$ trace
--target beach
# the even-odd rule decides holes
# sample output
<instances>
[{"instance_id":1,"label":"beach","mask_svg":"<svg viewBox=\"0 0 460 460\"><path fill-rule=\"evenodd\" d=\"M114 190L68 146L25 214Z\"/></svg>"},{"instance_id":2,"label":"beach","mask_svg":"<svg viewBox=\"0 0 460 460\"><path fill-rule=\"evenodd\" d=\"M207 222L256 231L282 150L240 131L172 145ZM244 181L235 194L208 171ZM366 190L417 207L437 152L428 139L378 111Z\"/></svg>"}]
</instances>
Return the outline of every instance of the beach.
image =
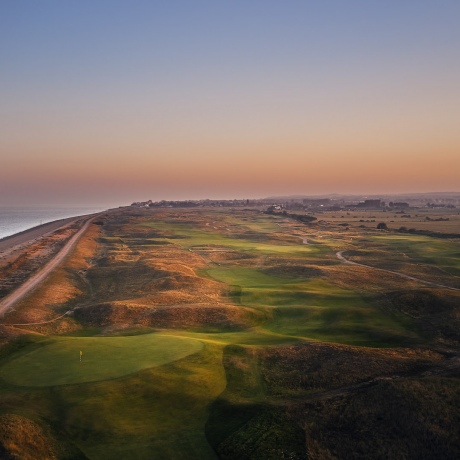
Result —
<instances>
[{"instance_id":1,"label":"beach","mask_svg":"<svg viewBox=\"0 0 460 460\"><path fill-rule=\"evenodd\" d=\"M81 225L77 233L75 233L60 251L44 266L12 293L0 301L0 317L4 315L11 307L15 303L24 297L39 285L48 275L53 270L59 265L69 252L70 252L87 229L90 224L97 216L97 214L92 217L88 216L81 218L64 219L64 221L70 220L72 222L80 220L79 225ZM45 229L41 230L45 232L31 240L29 239L37 232L24 232L25 243L29 241L35 241L38 237L51 232L53 230ZM65 225L70 222L55 221L57 228L61 228L63 223Z\"/></svg>"},{"instance_id":2,"label":"beach","mask_svg":"<svg viewBox=\"0 0 460 460\"><path fill-rule=\"evenodd\" d=\"M40 225L7 237L0 240L0 317L17 301L36 287L63 259L72 248L88 226L101 213L92 213L57 220Z\"/></svg>"},{"instance_id":3,"label":"beach","mask_svg":"<svg viewBox=\"0 0 460 460\"><path fill-rule=\"evenodd\" d=\"M51 222L37 226L32 228L4 238L0 240L0 252L5 251L12 248L16 246L23 245L33 241L66 225L80 218L80 216L62 219Z\"/></svg>"}]
</instances>

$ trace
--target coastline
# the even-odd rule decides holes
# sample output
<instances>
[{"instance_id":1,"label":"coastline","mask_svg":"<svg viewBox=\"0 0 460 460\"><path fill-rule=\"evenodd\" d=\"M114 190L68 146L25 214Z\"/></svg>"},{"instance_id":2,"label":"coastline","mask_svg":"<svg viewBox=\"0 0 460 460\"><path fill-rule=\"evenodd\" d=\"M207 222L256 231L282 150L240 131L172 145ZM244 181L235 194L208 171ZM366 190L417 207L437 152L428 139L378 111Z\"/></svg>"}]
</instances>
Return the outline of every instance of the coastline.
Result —
<instances>
[{"instance_id":1,"label":"coastline","mask_svg":"<svg viewBox=\"0 0 460 460\"><path fill-rule=\"evenodd\" d=\"M42 206L20 205L16 206L0 205L0 241L8 237L13 236L39 226L57 221L96 213L105 211L111 207L93 205L68 207L70 206L56 206L50 205Z\"/></svg>"},{"instance_id":2,"label":"coastline","mask_svg":"<svg viewBox=\"0 0 460 460\"><path fill-rule=\"evenodd\" d=\"M53 232L71 223L80 219L100 214L100 212L95 212L97 213L85 214L56 220L42 224L2 238L0 240L0 252L9 250L16 246L28 244L45 235Z\"/></svg>"},{"instance_id":3,"label":"coastline","mask_svg":"<svg viewBox=\"0 0 460 460\"><path fill-rule=\"evenodd\" d=\"M75 234L68 240L63 248L49 261L29 278L21 285L10 293L0 301L0 317L4 317L8 310L12 308L13 305L31 292L58 266L75 246L81 237L87 230L89 226L101 213L96 213L69 219L72 221L80 221L81 226ZM55 222L58 228L62 227L61 220Z\"/></svg>"}]
</instances>

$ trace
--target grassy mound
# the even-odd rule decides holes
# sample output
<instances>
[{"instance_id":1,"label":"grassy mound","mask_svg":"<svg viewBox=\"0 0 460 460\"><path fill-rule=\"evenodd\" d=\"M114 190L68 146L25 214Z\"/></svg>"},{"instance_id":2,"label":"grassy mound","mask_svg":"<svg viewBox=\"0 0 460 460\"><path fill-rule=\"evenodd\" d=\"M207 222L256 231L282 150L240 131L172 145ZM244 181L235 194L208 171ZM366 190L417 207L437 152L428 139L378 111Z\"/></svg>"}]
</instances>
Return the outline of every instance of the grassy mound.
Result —
<instances>
[{"instance_id":1,"label":"grassy mound","mask_svg":"<svg viewBox=\"0 0 460 460\"><path fill-rule=\"evenodd\" d=\"M384 459L394 458L409 459L458 459L460 454L460 445L455 427L460 423L459 411L460 395L457 379L435 377L424 380L381 381L358 392L323 401L292 407L288 412L301 425L307 427L307 450L310 458L339 458Z\"/></svg>"},{"instance_id":2,"label":"grassy mound","mask_svg":"<svg viewBox=\"0 0 460 460\"><path fill-rule=\"evenodd\" d=\"M0 417L0 458L5 459L39 460L52 459L56 458L56 443L45 433L41 427L34 422L24 417L13 414L5 414Z\"/></svg>"},{"instance_id":3,"label":"grassy mound","mask_svg":"<svg viewBox=\"0 0 460 460\"><path fill-rule=\"evenodd\" d=\"M305 266L293 265L293 270L289 273L286 264L276 268L259 269L237 266L227 266L211 267L199 272L231 286L233 301L247 308L263 309L267 314L268 320L264 325L268 330L280 334L358 345L377 346L402 345L418 337L409 330L405 322L382 312L374 299L369 296L364 298L359 292L337 286L330 279L312 276L299 279L298 274L303 271L315 274L319 273L327 274L328 270L316 269Z\"/></svg>"},{"instance_id":4,"label":"grassy mound","mask_svg":"<svg viewBox=\"0 0 460 460\"><path fill-rule=\"evenodd\" d=\"M118 328L129 327L153 327L157 329L188 329L208 331L224 331L241 330L255 326L263 321L264 317L263 313L255 310L228 305L211 305L207 304L163 306L152 306L124 303L104 303L75 310L75 317L87 326L100 327L109 327L115 324Z\"/></svg>"},{"instance_id":5,"label":"grassy mound","mask_svg":"<svg viewBox=\"0 0 460 460\"><path fill-rule=\"evenodd\" d=\"M0 370L0 375L7 381L16 385L41 387L97 381L116 378L148 368L159 366L182 358L198 351L202 348L202 343L196 340L151 334L125 337L69 337L49 340L31 351L29 347L14 356ZM80 365L79 357L80 351L84 351Z\"/></svg>"}]
</instances>

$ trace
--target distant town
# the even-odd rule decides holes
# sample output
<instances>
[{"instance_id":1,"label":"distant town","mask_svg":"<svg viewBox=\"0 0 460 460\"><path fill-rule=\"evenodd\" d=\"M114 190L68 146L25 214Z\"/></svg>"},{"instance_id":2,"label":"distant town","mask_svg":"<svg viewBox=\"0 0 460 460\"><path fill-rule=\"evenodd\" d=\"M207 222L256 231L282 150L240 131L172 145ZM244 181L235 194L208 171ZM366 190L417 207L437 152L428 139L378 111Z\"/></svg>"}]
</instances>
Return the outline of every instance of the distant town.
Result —
<instances>
[{"instance_id":1,"label":"distant town","mask_svg":"<svg viewBox=\"0 0 460 460\"><path fill-rule=\"evenodd\" d=\"M404 213L407 209L426 208L455 208L460 207L460 192L447 193L428 193L374 196L370 197L355 195L331 195L318 197L302 196L269 197L260 199L244 199L220 200L204 199L200 200L156 201L149 200L131 203L131 207L146 208L173 208L178 207L182 208L207 207L243 207L260 208L272 211L292 210L308 212L335 211L370 210L391 211Z\"/></svg>"}]
</instances>

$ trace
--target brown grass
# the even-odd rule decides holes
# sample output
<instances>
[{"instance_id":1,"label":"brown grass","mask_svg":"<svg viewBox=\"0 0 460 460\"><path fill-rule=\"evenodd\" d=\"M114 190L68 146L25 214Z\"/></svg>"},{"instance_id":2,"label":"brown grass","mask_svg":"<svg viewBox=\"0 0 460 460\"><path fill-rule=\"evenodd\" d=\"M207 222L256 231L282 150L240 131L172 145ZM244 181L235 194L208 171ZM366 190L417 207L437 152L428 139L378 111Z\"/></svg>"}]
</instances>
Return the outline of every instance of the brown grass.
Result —
<instances>
[{"instance_id":1,"label":"brown grass","mask_svg":"<svg viewBox=\"0 0 460 460\"><path fill-rule=\"evenodd\" d=\"M269 348L258 351L261 371L268 393L274 395L286 394L286 391L295 393L337 388L370 380L377 377L391 376L397 374L408 374L437 364L442 361L442 356L435 352L415 349L379 349L347 346L335 344L313 343L304 343L295 345L273 348Z\"/></svg>"},{"instance_id":2,"label":"brown grass","mask_svg":"<svg viewBox=\"0 0 460 460\"><path fill-rule=\"evenodd\" d=\"M228 286L219 282L198 276L196 271L210 264L208 253L184 250L177 244L157 245L143 244L145 236L151 237L151 229L134 225L131 218L121 225L123 232L115 221L106 225L97 264L88 270L86 275L92 289L92 302L75 311L75 318L86 325L105 327L115 324L117 328L123 328L145 326L157 328L172 328L241 329L257 322L258 314L249 309L236 307L229 302Z\"/></svg>"},{"instance_id":3,"label":"brown grass","mask_svg":"<svg viewBox=\"0 0 460 460\"><path fill-rule=\"evenodd\" d=\"M5 295L17 287L35 271L37 270L53 257L65 243L74 233L75 229L71 227L65 227L26 246L16 248L12 248L3 252L0 257L0 295Z\"/></svg>"},{"instance_id":4,"label":"brown grass","mask_svg":"<svg viewBox=\"0 0 460 460\"><path fill-rule=\"evenodd\" d=\"M19 323L28 323L48 321L59 316L59 307L84 293L84 286L81 281L81 274L91 266L91 258L96 255L97 247L96 239L100 232L100 228L93 224L82 237L76 247L66 259L63 265L58 268L32 293L16 305L14 310L9 313L7 317L8 324ZM77 325L67 317L57 329L61 331L73 330ZM43 327L37 328L42 331Z\"/></svg>"},{"instance_id":5,"label":"brown grass","mask_svg":"<svg viewBox=\"0 0 460 460\"><path fill-rule=\"evenodd\" d=\"M404 289L420 287L420 283L406 279L399 275L364 267L347 265L343 264L334 266L322 267L323 270L334 283L345 288L360 290L364 292L379 292L397 289Z\"/></svg>"},{"instance_id":6,"label":"brown grass","mask_svg":"<svg viewBox=\"0 0 460 460\"><path fill-rule=\"evenodd\" d=\"M50 460L58 458L56 454L56 443L38 424L24 417L13 414L0 415L0 458L15 460Z\"/></svg>"},{"instance_id":7,"label":"brown grass","mask_svg":"<svg viewBox=\"0 0 460 460\"><path fill-rule=\"evenodd\" d=\"M390 229L398 229L403 226L409 228L414 228L420 230L428 230L443 233L456 233L460 234L460 217L458 209L441 208L435 209L427 209L408 209L406 213L400 214L393 211L368 210L370 211L360 210L347 212L343 211L330 211L317 214L318 219L322 219L333 224L350 223L350 230L363 226L369 229L376 229L378 222L385 222ZM446 221L435 220L437 219L450 219Z\"/></svg>"},{"instance_id":8,"label":"brown grass","mask_svg":"<svg viewBox=\"0 0 460 460\"><path fill-rule=\"evenodd\" d=\"M149 306L129 303L116 302L94 305L76 310L75 317L84 324L89 326L109 328L150 327L158 329L175 329L240 330L254 325L261 320L262 314L249 309L228 305L196 304L190 304L153 307Z\"/></svg>"},{"instance_id":9,"label":"brown grass","mask_svg":"<svg viewBox=\"0 0 460 460\"><path fill-rule=\"evenodd\" d=\"M288 411L293 419L306 430L308 458L322 459L343 458L368 459L398 458L405 459L458 459L460 454L460 445L457 428L460 422L459 412L460 396L458 380L448 378L429 377L414 379L402 379L395 381L382 381L356 392L316 402L289 408Z\"/></svg>"}]
</instances>

